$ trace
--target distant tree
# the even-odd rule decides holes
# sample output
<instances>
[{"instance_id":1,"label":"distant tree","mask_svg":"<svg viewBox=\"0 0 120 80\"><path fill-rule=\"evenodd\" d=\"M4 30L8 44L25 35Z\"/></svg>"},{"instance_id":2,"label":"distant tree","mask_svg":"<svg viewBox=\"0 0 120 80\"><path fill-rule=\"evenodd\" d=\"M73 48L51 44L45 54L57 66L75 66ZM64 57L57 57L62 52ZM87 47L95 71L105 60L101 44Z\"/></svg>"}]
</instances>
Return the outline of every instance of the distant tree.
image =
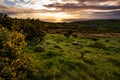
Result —
<instances>
[{"instance_id":1,"label":"distant tree","mask_svg":"<svg viewBox=\"0 0 120 80\"><path fill-rule=\"evenodd\" d=\"M0 13L0 18L8 18L9 17L8 14L4 13Z\"/></svg>"},{"instance_id":2,"label":"distant tree","mask_svg":"<svg viewBox=\"0 0 120 80\"><path fill-rule=\"evenodd\" d=\"M8 14L5 13L4 16L4 18L8 18L9 17Z\"/></svg>"},{"instance_id":3,"label":"distant tree","mask_svg":"<svg viewBox=\"0 0 120 80\"><path fill-rule=\"evenodd\" d=\"M2 12L1 14L0 12L0 18L4 17L3 16Z\"/></svg>"},{"instance_id":4,"label":"distant tree","mask_svg":"<svg viewBox=\"0 0 120 80\"><path fill-rule=\"evenodd\" d=\"M10 31L12 24L13 23L11 18L1 18L0 20L0 24L6 28L8 28Z\"/></svg>"}]
</instances>

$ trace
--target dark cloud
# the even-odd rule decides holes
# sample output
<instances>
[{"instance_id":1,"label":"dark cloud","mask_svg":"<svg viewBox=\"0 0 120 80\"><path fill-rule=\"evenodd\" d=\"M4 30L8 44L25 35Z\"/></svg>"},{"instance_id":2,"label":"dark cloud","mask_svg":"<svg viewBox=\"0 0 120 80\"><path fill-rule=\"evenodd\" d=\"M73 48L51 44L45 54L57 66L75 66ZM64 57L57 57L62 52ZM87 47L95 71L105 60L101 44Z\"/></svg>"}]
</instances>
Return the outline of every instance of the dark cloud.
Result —
<instances>
[{"instance_id":1,"label":"dark cloud","mask_svg":"<svg viewBox=\"0 0 120 80\"><path fill-rule=\"evenodd\" d=\"M75 0L81 2L92 1L101 1L99 2L104 1L115 1L113 0Z\"/></svg>"},{"instance_id":2,"label":"dark cloud","mask_svg":"<svg viewBox=\"0 0 120 80\"><path fill-rule=\"evenodd\" d=\"M120 19L120 11L112 11L108 12L95 12L93 13L95 17L96 15L99 19L100 17L104 19L104 18L111 19Z\"/></svg>"},{"instance_id":3,"label":"dark cloud","mask_svg":"<svg viewBox=\"0 0 120 80\"><path fill-rule=\"evenodd\" d=\"M116 9L120 9L120 6L108 6L102 5L104 6L99 5L95 5L91 6L93 5L88 6L86 5L82 5L82 6L78 4L69 3L65 4L61 4L57 3L56 4L44 5L49 8L53 8L54 6L54 8L67 9L90 9L103 10L109 10Z\"/></svg>"},{"instance_id":4,"label":"dark cloud","mask_svg":"<svg viewBox=\"0 0 120 80\"><path fill-rule=\"evenodd\" d=\"M57 3L46 5L45 6L45 7L50 8L55 8L60 10L66 13L73 15L77 15L79 17L75 18L67 19L62 19L62 21L68 21L66 22L77 21L83 20L96 19L120 19L120 0L74 0L78 2L78 3L71 2L73 1L71 0L63 0L67 2L68 1L68 3Z\"/></svg>"},{"instance_id":5,"label":"dark cloud","mask_svg":"<svg viewBox=\"0 0 120 80\"><path fill-rule=\"evenodd\" d=\"M101 2L112 1L120 1L118 0L77 0L75 1L82 2L87 2L87 1L91 2L95 1L96 2ZM66 1L67 1L68 0L66 0Z\"/></svg>"},{"instance_id":6,"label":"dark cloud","mask_svg":"<svg viewBox=\"0 0 120 80\"><path fill-rule=\"evenodd\" d=\"M63 10L68 9L89 9L104 10L109 10L116 9L120 9L120 0L74 0L75 1L79 2L77 3L73 3L73 0L66 0L64 0L64 2L68 1L68 2L64 4L62 3L57 3L46 5L45 6L45 7L50 8L65 9Z\"/></svg>"}]
</instances>

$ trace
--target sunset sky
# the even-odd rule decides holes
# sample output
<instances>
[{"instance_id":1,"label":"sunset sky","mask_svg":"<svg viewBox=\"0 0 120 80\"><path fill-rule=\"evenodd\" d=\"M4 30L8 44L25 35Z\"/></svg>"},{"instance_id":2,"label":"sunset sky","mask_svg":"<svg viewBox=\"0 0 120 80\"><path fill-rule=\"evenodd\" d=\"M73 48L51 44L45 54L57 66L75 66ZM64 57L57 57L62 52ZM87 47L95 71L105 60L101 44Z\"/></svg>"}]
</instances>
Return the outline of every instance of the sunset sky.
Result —
<instances>
[{"instance_id":1,"label":"sunset sky","mask_svg":"<svg viewBox=\"0 0 120 80\"><path fill-rule=\"evenodd\" d=\"M25 18L35 18L39 19L43 21L54 22L64 22L77 21L81 20L96 19L120 19L120 0L0 0L0 13L8 13L10 17Z\"/></svg>"}]
</instances>

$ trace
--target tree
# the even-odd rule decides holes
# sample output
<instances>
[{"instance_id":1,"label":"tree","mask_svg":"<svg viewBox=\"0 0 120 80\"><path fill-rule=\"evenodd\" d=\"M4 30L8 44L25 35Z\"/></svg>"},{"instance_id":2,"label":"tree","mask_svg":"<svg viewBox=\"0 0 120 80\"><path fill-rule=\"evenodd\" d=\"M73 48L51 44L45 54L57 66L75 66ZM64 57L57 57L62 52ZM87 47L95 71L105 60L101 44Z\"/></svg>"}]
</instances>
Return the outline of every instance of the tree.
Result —
<instances>
[{"instance_id":1,"label":"tree","mask_svg":"<svg viewBox=\"0 0 120 80\"><path fill-rule=\"evenodd\" d=\"M0 13L0 18L3 18L3 13Z\"/></svg>"},{"instance_id":2,"label":"tree","mask_svg":"<svg viewBox=\"0 0 120 80\"><path fill-rule=\"evenodd\" d=\"M4 14L4 18L8 18L9 17L8 14Z\"/></svg>"},{"instance_id":3,"label":"tree","mask_svg":"<svg viewBox=\"0 0 120 80\"><path fill-rule=\"evenodd\" d=\"M8 18L9 17L8 14L4 13L0 13L0 18Z\"/></svg>"}]
</instances>

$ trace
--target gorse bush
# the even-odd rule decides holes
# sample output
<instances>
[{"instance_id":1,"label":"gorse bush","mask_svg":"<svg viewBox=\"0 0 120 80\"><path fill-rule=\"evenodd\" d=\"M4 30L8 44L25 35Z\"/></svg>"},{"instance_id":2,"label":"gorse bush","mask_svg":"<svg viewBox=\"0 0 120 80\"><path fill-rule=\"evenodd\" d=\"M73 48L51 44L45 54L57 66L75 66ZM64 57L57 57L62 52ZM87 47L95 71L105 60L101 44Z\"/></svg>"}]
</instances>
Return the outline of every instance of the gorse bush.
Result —
<instances>
[{"instance_id":1,"label":"gorse bush","mask_svg":"<svg viewBox=\"0 0 120 80\"><path fill-rule=\"evenodd\" d=\"M25 39L24 35L23 35L20 33L19 33L16 31L11 32L5 29L6 28L1 28L3 29L0 29L0 52L1 54L0 55L5 57L14 58L15 58L16 55L19 54L23 46L26 45Z\"/></svg>"},{"instance_id":2,"label":"gorse bush","mask_svg":"<svg viewBox=\"0 0 120 80\"><path fill-rule=\"evenodd\" d=\"M23 34L19 33L16 31L11 32L4 28L1 28L0 31L0 79L5 80L3 79L8 80L24 80L35 77L35 75L34 77L36 71L31 62L31 58L27 55L21 53L22 47L26 45L25 38Z\"/></svg>"},{"instance_id":3,"label":"gorse bush","mask_svg":"<svg viewBox=\"0 0 120 80\"><path fill-rule=\"evenodd\" d=\"M25 39L28 43L29 45L29 42L36 45L37 44L44 40L44 37L46 33L43 27L41 22L39 20L29 19L14 19L8 17L4 18L1 18L0 21L0 27L3 26L9 30L21 32L27 37ZM4 15L3 13L2 15Z\"/></svg>"},{"instance_id":4,"label":"gorse bush","mask_svg":"<svg viewBox=\"0 0 120 80\"><path fill-rule=\"evenodd\" d=\"M31 62L31 60L29 56L25 54L18 56L18 58L13 60L9 60L9 58L4 57L0 57L2 60L0 62L0 66L1 64L0 69L1 69L0 72L0 77L1 79L10 80L29 80L34 78L35 79L37 75L37 70Z\"/></svg>"}]
</instances>

